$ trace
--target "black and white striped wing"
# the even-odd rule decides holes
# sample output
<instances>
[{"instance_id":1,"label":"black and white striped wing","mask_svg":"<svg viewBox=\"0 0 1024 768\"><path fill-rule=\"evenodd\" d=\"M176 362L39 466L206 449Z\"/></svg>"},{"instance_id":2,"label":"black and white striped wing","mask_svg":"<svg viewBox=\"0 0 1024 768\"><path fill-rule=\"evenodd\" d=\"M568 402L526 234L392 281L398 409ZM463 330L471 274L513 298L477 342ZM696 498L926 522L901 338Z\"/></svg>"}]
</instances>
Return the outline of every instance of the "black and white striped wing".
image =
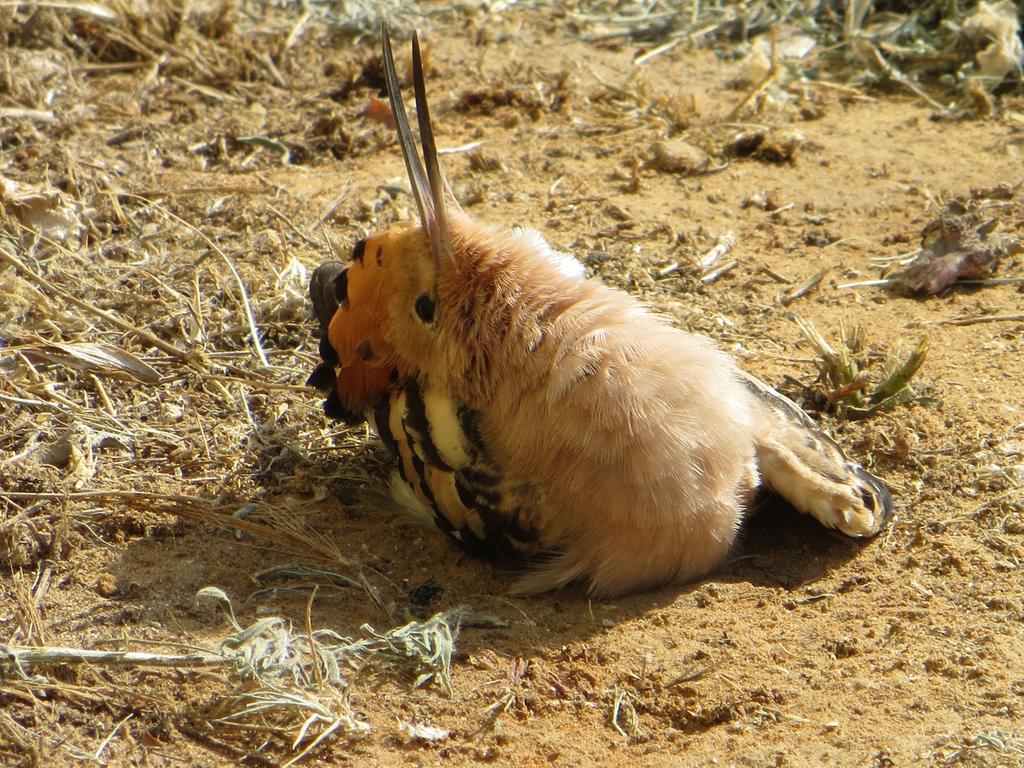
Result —
<instances>
[{"instance_id":1,"label":"black and white striped wing","mask_svg":"<svg viewBox=\"0 0 1024 768\"><path fill-rule=\"evenodd\" d=\"M399 483L392 487L397 501L417 513L426 513L440 529L475 553L493 556L524 558L546 553L537 531L526 524L523 511L531 502L532 492L529 485L508 481L489 455L485 443L482 414L412 380L392 391L367 417L381 439L398 460Z\"/></svg>"}]
</instances>

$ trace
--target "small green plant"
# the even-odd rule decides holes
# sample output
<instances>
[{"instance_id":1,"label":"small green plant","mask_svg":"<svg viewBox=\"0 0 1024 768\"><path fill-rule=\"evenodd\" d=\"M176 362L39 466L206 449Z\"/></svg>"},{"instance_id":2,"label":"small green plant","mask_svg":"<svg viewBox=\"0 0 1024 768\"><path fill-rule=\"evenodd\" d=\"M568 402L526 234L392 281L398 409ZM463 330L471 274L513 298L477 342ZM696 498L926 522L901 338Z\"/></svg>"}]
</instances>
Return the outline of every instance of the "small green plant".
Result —
<instances>
[{"instance_id":1,"label":"small green plant","mask_svg":"<svg viewBox=\"0 0 1024 768\"><path fill-rule=\"evenodd\" d=\"M905 358L896 350L889 350L882 364L880 375L873 376L867 369L871 360L866 350L866 339L863 327L859 324L840 321L839 341L833 347L810 322L793 314L792 318L818 357L819 380L825 387L824 396L829 406L842 418L866 418L912 400L921 400L920 396L909 384L925 362L929 345L928 337L923 337Z\"/></svg>"}]
</instances>

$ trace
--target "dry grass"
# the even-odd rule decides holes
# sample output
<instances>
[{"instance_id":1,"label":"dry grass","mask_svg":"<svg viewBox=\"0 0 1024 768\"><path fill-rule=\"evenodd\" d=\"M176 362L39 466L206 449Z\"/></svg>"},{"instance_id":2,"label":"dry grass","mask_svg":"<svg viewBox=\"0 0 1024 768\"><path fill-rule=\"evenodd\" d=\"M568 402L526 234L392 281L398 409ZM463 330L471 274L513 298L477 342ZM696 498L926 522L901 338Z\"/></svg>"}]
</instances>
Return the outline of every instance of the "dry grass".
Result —
<instances>
[{"instance_id":1,"label":"dry grass","mask_svg":"<svg viewBox=\"0 0 1024 768\"><path fill-rule=\"evenodd\" d=\"M817 356L816 362L819 370L819 382L823 388L822 394L830 409L834 409L841 418L863 418L889 411L897 405L913 401L924 402L909 384L925 364L929 344L927 335L922 337L911 352L904 357L895 349L882 354L870 355L864 328L856 323L840 323L838 341L832 344L810 323L795 315L794 321ZM874 375L868 369L871 363L880 359L881 363Z\"/></svg>"},{"instance_id":2,"label":"dry grass","mask_svg":"<svg viewBox=\"0 0 1024 768\"><path fill-rule=\"evenodd\" d=\"M366 4L337 19L327 4L246 15L231 5L191 6L187 18L168 6L44 4L2 9L0 31L6 37L3 142L5 161L0 180L0 556L15 577L18 607L6 634L2 697L25 704L51 695L104 697L106 684L68 685L65 670L80 663L90 670L113 664L170 667L185 675L210 666L227 672L219 704L191 714L223 729L266 729L296 761L332 735L357 736L368 728L348 706L352 674L376 657L420 665L409 683L450 685L450 666L459 618L447 615L353 640L309 627L294 631L283 619L261 619L211 647L164 654L129 643L114 650L51 646L40 611L54 570L63 571L69 553L127 530L163 525L168 515L232 531L246 542L324 564L324 570L260 575L357 591L370 606L390 617L379 577L317 528L325 497L351 494L369 480L377 462L358 435L328 428L304 382L317 356L306 298L309 268L331 245L316 225L323 212L304 211L298 201L272 201L273 181L239 187L231 176L240 169L273 171L281 146L292 161L316 161L324 146L372 146L383 133L346 134L329 97L291 112L322 116L296 143L280 142L273 124L249 141L247 115L224 122L220 111L249 100L266 103L275 122L304 86L303 63L291 55L315 38L364 35L376 22L377 4ZM0 726L8 755L55 754L101 762L113 731L89 747L51 738L6 716ZM162 188L155 165L210 171L202 187ZM370 229L402 215L400 210L368 210L361 226ZM145 707L146 687L115 693L111 699ZM331 62L343 73L363 66L357 55ZM265 196L255 207L245 203L253 193ZM397 14L407 25L417 14Z\"/></svg>"},{"instance_id":3,"label":"dry grass","mask_svg":"<svg viewBox=\"0 0 1024 768\"><path fill-rule=\"evenodd\" d=\"M206 717L211 725L231 727L283 738L295 755L282 765L294 764L331 737L359 738L371 729L352 709L349 698L355 675L369 667L391 666L410 667L415 675L412 684L416 688L433 681L451 693L451 663L464 612L457 609L380 633L368 624L362 627L364 639L353 640L328 629L314 630L307 620L307 627L296 630L283 618L265 617L244 628L236 619L232 603L224 591L211 586L197 592L196 601L219 601L233 631L213 648L175 647L175 654L125 650L98 650L37 645L27 647L0 644L0 677L16 682L13 688L51 687L51 680L40 671L55 665L88 664L92 666L123 665L135 668L165 667L180 671L219 667L226 670L229 689ZM113 733L97 748L94 759L99 760Z\"/></svg>"}]
</instances>

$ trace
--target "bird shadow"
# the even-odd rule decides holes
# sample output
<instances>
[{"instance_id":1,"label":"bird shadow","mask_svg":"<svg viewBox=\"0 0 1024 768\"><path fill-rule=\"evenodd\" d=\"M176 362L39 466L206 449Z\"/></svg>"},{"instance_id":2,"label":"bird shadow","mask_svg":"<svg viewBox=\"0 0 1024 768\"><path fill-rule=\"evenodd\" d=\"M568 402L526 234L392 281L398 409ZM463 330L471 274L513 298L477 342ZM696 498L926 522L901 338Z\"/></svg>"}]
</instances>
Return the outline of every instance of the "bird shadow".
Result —
<instances>
[{"instance_id":1,"label":"bird shadow","mask_svg":"<svg viewBox=\"0 0 1024 768\"><path fill-rule=\"evenodd\" d=\"M755 586L792 590L806 586L823 579L859 554L869 543L826 528L810 516L801 513L775 494L765 493L758 498L752 514L746 520L730 560L711 578L730 583L744 582Z\"/></svg>"},{"instance_id":2,"label":"bird shadow","mask_svg":"<svg viewBox=\"0 0 1024 768\"><path fill-rule=\"evenodd\" d=\"M368 502L353 502L352 489L346 485L318 504L312 516L306 503L303 524L337 545L338 563L325 566L311 554L308 559L236 532L212 530L205 526L163 526L125 545L112 569L117 583L106 610L133 623L156 622L172 634L213 634L225 628L217 606L195 604L196 591L211 584L233 596L240 622L273 613L304 625L312 591L316 589L315 619L319 625L355 637L365 623L381 629L466 605L470 619L460 642L463 654L488 649L515 655L566 646L604 631L610 624L642 618L670 607L683 621L702 605L698 593L712 585L743 585L786 593L822 580L862 551L864 544L827 530L773 495L764 496L746 522L729 561L700 581L609 600L591 600L582 589L569 588L532 597L508 594L518 574L513 568L469 555L432 528L419 525L399 513ZM255 583L253 575L274 567L297 565L321 569L320 580L310 571L278 581ZM329 576L333 571L343 577L344 585Z\"/></svg>"}]
</instances>

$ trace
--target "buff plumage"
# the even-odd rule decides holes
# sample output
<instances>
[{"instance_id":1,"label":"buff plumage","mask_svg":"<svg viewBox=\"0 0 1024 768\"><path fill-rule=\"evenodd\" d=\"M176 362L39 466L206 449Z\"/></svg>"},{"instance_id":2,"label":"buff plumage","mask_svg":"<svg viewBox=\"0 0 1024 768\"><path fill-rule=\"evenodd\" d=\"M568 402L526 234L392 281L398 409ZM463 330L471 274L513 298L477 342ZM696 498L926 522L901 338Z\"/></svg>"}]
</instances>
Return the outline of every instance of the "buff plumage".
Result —
<instances>
[{"instance_id":1,"label":"buff plumage","mask_svg":"<svg viewBox=\"0 0 1024 768\"><path fill-rule=\"evenodd\" d=\"M699 578L724 561L758 488L768 487L825 525L857 538L875 535L889 516L893 505L884 485L857 465L794 404L744 372L709 339L674 329L626 294L591 280L571 257L555 252L534 230L502 231L472 219L458 208L437 162L417 38L413 40L414 78L423 160L416 151L400 94L386 26L382 29L389 96L420 217L420 224L396 226L356 244L351 262L327 262L314 273L310 293L321 326L323 362L309 381L327 393L326 413L353 423L367 419L398 459L396 498L417 509L463 545L482 553L523 559L528 564L513 590L542 591L578 583L596 595L616 595Z\"/></svg>"}]
</instances>

